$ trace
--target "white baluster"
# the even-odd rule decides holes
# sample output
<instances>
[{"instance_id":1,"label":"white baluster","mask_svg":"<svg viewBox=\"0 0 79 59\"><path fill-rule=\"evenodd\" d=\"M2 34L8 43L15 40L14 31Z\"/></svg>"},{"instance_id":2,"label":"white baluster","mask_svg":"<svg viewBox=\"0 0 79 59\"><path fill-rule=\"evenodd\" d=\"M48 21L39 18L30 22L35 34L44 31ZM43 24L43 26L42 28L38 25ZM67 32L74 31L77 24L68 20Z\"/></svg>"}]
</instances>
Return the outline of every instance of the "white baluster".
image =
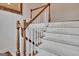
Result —
<instances>
[{"instance_id":1,"label":"white baluster","mask_svg":"<svg viewBox=\"0 0 79 59\"><path fill-rule=\"evenodd\" d=\"M33 42L33 31L31 27L30 28L30 37L32 42ZM31 55L33 55L33 45L31 42Z\"/></svg>"},{"instance_id":2,"label":"white baluster","mask_svg":"<svg viewBox=\"0 0 79 59\"><path fill-rule=\"evenodd\" d=\"M31 56L31 42L29 42L29 56ZM28 37L29 41L31 40L31 36L30 33L31 35L30 25L28 29L29 31L29 39Z\"/></svg>"}]
</instances>

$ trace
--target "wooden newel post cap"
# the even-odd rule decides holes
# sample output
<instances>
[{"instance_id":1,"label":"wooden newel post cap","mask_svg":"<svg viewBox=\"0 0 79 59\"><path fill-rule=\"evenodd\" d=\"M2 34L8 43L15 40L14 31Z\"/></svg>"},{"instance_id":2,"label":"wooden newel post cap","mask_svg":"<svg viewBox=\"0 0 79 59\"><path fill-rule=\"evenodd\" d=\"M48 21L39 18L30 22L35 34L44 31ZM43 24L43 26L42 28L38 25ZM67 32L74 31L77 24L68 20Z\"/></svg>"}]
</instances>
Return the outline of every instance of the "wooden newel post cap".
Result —
<instances>
[{"instance_id":1,"label":"wooden newel post cap","mask_svg":"<svg viewBox=\"0 0 79 59\"><path fill-rule=\"evenodd\" d=\"M24 24L26 24L26 20L23 20Z\"/></svg>"},{"instance_id":2,"label":"wooden newel post cap","mask_svg":"<svg viewBox=\"0 0 79 59\"><path fill-rule=\"evenodd\" d=\"M22 20L25 22L23 22L24 24L24 29L26 29L28 27L29 23L30 22L26 22L26 20Z\"/></svg>"},{"instance_id":3,"label":"wooden newel post cap","mask_svg":"<svg viewBox=\"0 0 79 59\"><path fill-rule=\"evenodd\" d=\"M24 26L24 31L26 28L26 20L23 20Z\"/></svg>"}]
</instances>

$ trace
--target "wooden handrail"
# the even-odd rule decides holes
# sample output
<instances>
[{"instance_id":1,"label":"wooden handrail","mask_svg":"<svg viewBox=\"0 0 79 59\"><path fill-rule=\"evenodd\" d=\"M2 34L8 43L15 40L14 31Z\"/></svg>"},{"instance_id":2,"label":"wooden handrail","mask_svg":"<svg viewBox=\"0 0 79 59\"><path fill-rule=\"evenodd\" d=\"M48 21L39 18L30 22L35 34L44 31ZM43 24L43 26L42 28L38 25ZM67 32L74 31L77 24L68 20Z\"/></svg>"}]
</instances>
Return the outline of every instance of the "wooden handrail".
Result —
<instances>
[{"instance_id":1,"label":"wooden handrail","mask_svg":"<svg viewBox=\"0 0 79 59\"><path fill-rule=\"evenodd\" d=\"M32 12L41 8L45 7L45 6L49 5L49 11L48 9L49 15L48 14L49 18L48 16L48 22L51 22L51 18L50 7L50 3L46 4L48 5L44 5L43 6L32 9L29 11L31 12L30 17L32 20Z\"/></svg>"},{"instance_id":2,"label":"wooden handrail","mask_svg":"<svg viewBox=\"0 0 79 59\"><path fill-rule=\"evenodd\" d=\"M25 27L24 27L26 29L46 8L51 5L49 3L34 18L32 18L32 15L30 16L31 20L29 22L26 22L26 20L24 20L25 21ZM31 13L32 14L32 13ZM50 16L50 15L49 16Z\"/></svg>"},{"instance_id":3,"label":"wooden handrail","mask_svg":"<svg viewBox=\"0 0 79 59\"><path fill-rule=\"evenodd\" d=\"M47 5L45 5L32 9L31 10L31 11L35 11L35 10L45 7Z\"/></svg>"}]
</instances>

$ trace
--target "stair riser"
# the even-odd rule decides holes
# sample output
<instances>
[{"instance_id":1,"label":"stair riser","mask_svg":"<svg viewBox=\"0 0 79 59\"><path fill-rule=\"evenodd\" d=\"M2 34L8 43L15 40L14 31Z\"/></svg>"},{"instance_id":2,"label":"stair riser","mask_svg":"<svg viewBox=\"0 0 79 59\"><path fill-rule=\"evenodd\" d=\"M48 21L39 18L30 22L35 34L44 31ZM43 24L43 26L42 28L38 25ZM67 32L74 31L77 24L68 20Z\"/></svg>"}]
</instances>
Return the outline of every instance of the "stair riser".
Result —
<instances>
[{"instance_id":1,"label":"stair riser","mask_svg":"<svg viewBox=\"0 0 79 59\"><path fill-rule=\"evenodd\" d=\"M74 21L70 22L58 22L50 23L49 22L48 27L59 27L62 28L60 27L67 28L72 28L76 27L74 28L79 28L79 21Z\"/></svg>"},{"instance_id":2,"label":"stair riser","mask_svg":"<svg viewBox=\"0 0 79 59\"><path fill-rule=\"evenodd\" d=\"M40 48L48 52L53 53L57 55L70 56L74 56L77 55L75 56L79 55L79 51L78 53L79 49L78 47L76 47L67 45L55 42L48 41L44 40L43 42L44 44L40 46ZM48 43L48 44L47 45L47 43Z\"/></svg>"},{"instance_id":3,"label":"stair riser","mask_svg":"<svg viewBox=\"0 0 79 59\"><path fill-rule=\"evenodd\" d=\"M75 35L79 35L79 28L47 28L46 32L52 33L56 33L65 34Z\"/></svg>"},{"instance_id":4,"label":"stair riser","mask_svg":"<svg viewBox=\"0 0 79 59\"><path fill-rule=\"evenodd\" d=\"M60 34L47 33L43 33L45 34L44 40L45 38L49 40L58 42L71 44L75 46L79 46L79 36L66 35Z\"/></svg>"}]
</instances>

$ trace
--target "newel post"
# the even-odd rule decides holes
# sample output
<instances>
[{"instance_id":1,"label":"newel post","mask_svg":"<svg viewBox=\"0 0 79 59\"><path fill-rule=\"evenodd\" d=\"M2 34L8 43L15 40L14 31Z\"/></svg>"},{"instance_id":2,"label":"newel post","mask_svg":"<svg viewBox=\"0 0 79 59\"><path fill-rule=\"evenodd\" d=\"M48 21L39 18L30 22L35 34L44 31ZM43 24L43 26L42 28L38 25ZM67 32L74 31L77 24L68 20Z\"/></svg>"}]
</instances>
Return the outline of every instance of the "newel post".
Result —
<instances>
[{"instance_id":1,"label":"newel post","mask_svg":"<svg viewBox=\"0 0 79 59\"><path fill-rule=\"evenodd\" d=\"M50 3L48 4L49 6L49 17L48 22L51 22L51 14L50 7Z\"/></svg>"},{"instance_id":2,"label":"newel post","mask_svg":"<svg viewBox=\"0 0 79 59\"><path fill-rule=\"evenodd\" d=\"M16 48L17 52L16 50L16 56L20 56L20 43L19 32L20 27L19 26L20 24L18 20L17 23L17 37L16 46L17 50Z\"/></svg>"},{"instance_id":3,"label":"newel post","mask_svg":"<svg viewBox=\"0 0 79 59\"><path fill-rule=\"evenodd\" d=\"M30 11L30 17L32 20L32 8Z\"/></svg>"},{"instance_id":4,"label":"newel post","mask_svg":"<svg viewBox=\"0 0 79 59\"><path fill-rule=\"evenodd\" d=\"M23 23L23 56L26 56L26 20L24 20Z\"/></svg>"}]
</instances>

